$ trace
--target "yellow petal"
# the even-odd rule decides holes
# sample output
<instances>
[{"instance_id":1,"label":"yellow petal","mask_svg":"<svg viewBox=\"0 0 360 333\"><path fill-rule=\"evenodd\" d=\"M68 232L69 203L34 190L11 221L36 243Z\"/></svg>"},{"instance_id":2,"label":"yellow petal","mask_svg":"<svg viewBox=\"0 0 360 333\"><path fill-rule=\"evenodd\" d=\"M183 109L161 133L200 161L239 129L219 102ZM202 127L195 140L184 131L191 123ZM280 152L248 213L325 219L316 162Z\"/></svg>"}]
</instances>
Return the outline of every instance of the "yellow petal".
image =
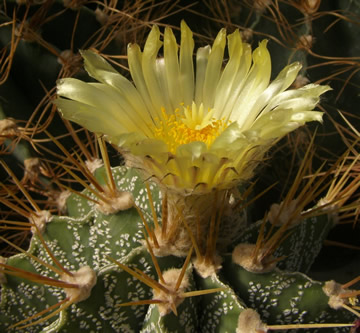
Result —
<instances>
[{"instance_id":1,"label":"yellow petal","mask_svg":"<svg viewBox=\"0 0 360 333\"><path fill-rule=\"evenodd\" d=\"M182 88L183 94L183 101L185 106L190 105L194 99L194 77L193 58L194 42L192 32L183 20L181 23L181 35L180 58L180 84Z\"/></svg>"},{"instance_id":2,"label":"yellow petal","mask_svg":"<svg viewBox=\"0 0 360 333\"><path fill-rule=\"evenodd\" d=\"M180 72L178 58L178 48L176 40L174 35L171 29L167 27L165 30L164 39L164 57L166 73L169 94L171 105L171 107L173 110L179 107L180 103L184 101L183 96L182 87L180 84Z\"/></svg>"},{"instance_id":3,"label":"yellow petal","mask_svg":"<svg viewBox=\"0 0 360 333\"><path fill-rule=\"evenodd\" d=\"M218 84L223 60L225 44L226 44L226 32L223 28L218 34L215 40L209 56L205 76L203 90L203 103L205 110L213 108L216 91L216 88Z\"/></svg>"}]
</instances>

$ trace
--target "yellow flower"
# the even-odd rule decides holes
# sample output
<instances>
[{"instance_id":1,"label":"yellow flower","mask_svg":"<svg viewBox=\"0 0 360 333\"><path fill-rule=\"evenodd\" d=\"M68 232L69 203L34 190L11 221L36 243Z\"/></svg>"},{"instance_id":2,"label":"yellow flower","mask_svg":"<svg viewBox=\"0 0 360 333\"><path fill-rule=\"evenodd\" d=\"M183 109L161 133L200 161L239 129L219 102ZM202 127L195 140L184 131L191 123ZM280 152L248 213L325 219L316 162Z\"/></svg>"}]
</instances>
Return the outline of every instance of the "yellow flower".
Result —
<instances>
[{"instance_id":1,"label":"yellow flower","mask_svg":"<svg viewBox=\"0 0 360 333\"><path fill-rule=\"evenodd\" d=\"M298 89L288 89L298 75L301 65L296 62L285 67L270 84L271 62L266 39L252 52L250 45L242 42L238 29L227 37L224 29L219 32L212 46L198 48L194 67L194 44L191 29L182 21L180 49L171 29L166 27L162 44L159 28L154 25L148 37L143 50L136 44L128 45L128 63L133 83L120 74L98 54L88 51L82 51L86 70L98 82L87 83L71 78L63 79L58 82L57 91L59 97L55 102L64 117L78 123L89 130L102 135L122 152L128 165L140 169L146 178L153 177L161 186L166 204L166 225L161 232L156 229L160 252L185 255L192 244L182 221L184 218L203 249L207 231L211 232L210 221L215 212L232 205L227 190L252 177L257 166L262 161L267 150L280 138L309 121L322 121L322 113L313 110L319 101L319 96L331 88L314 84L310 84ZM230 240L239 224L235 221L223 226L224 233L215 234L207 237L223 237L223 244ZM229 59L223 67L226 38ZM163 46L163 57L158 57L159 50Z\"/></svg>"},{"instance_id":2,"label":"yellow flower","mask_svg":"<svg viewBox=\"0 0 360 333\"><path fill-rule=\"evenodd\" d=\"M160 42L160 31L156 25L152 28L142 52L137 44L128 45L128 61L133 83L120 74L100 56L90 51L82 51L86 71L100 83L87 83L71 78L59 80L57 88L58 95L66 98L57 98L56 103L63 116L94 132L105 135L108 141L118 146L132 166L138 167L167 187L187 193L207 193L214 189L226 189L252 177L255 168L271 145L286 134L309 121L321 121L322 113L313 110L319 100L319 96L331 88L312 84L293 90L286 90L294 81L301 67L297 62L285 67L270 84L271 61L265 40L252 52L249 44L243 43L238 30L227 36L229 60L223 68L226 33L224 29L219 32L212 46L206 46L198 49L196 55L196 75L194 71L193 55L194 45L191 29L182 21L180 52L171 28L165 28L164 42ZM156 57L163 43L163 57Z\"/></svg>"}]
</instances>

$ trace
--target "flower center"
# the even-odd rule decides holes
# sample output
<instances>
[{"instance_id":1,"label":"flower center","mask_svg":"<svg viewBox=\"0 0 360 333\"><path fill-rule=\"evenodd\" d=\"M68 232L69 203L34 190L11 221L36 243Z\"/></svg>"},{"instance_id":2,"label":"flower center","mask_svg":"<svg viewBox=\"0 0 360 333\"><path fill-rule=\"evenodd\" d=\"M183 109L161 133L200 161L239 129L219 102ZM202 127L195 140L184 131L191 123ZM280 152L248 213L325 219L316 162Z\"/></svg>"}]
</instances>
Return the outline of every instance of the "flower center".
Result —
<instances>
[{"instance_id":1,"label":"flower center","mask_svg":"<svg viewBox=\"0 0 360 333\"><path fill-rule=\"evenodd\" d=\"M214 110L210 109L205 113L202 103L198 108L193 101L192 106L183 107L183 110L177 109L175 110L174 114L168 115L163 107L162 110L162 119L156 119L157 124L154 129L154 137L163 140L167 145L170 152L175 154L176 150L179 145L185 144L197 141L204 142L209 147L220 134L225 130L229 123L224 121L224 119L216 119L212 117Z\"/></svg>"}]
</instances>

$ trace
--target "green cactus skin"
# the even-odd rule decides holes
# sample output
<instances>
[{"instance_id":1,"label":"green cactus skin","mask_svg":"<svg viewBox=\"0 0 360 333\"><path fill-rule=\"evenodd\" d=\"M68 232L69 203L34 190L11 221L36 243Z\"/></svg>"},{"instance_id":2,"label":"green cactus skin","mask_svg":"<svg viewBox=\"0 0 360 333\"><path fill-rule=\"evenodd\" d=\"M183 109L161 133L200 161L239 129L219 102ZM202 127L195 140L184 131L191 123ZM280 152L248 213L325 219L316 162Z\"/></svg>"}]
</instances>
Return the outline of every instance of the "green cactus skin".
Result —
<instances>
[{"instance_id":1,"label":"green cactus skin","mask_svg":"<svg viewBox=\"0 0 360 333\"><path fill-rule=\"evenodd\" d=\"M68 199L68 216L52 216L42 235L50 250L65 268L73 272L84 266L90 266L96 273L97 280L88 299L72 305L52 318L38 325L27 327L23 332L75 332L81 329L91 332L235 332L239 315L245 308L252 308L259 312L262 319L267 325L276 324L322 322L351 322L353 316L344 310L333 310L327 304L328 298L322 290L324 283L312 281L301 273L276 270L268 273L252 273L233 263L230 255L224 255L223 268L218 273L203 279L190 264L186 271L189 281L186 291L219 288L224 288L219 292L186 298L177 308L177 317L172 312L164 316L159 315L158 305L118 306L123 303L152 299L153 293L151 288L113 263L112 258L133 269L137 268L156 280L157 276L152 259L143 241L143 223L134 208L107 215L99 212L94 204L73 193ZM21 278L6 274L6 281L2 284L1 303L1 331L12 332L8 327L64 299L65 295L62 289L29 282ZM141 209L150 226L154 225L144 183L136 171L125 167L113 168L113 176L120 191L131 191L135 202ZM7 259L7 265L53 278L58 278L55 273L31 259L24 254L18 254ZM299 225L301 235L306 231L311 233L313 237L306 237L307 241L314 244L323 239L327 224L331 220L323 217L304 220ZM37 235L32 237L28 252L48 263L53 264ZM157 258L162 272L172 268L181 268L184 263L184 258L168 256ZM159 217L161 197L157 187L152 183L151 188L156 210ZM98 169L95 174L99 182L104 182L105 175L104 169ZM253 224L243 234L243 239L251 239L245 235L255 233ZM296 252L292 252L288 260L293 263ZM346 332L345 329L335 329L334 332ZM321 228L313 228L318 222ZM302 262L298 261L297 265L302 268ZM313 251L309 254L317 255L317 251ZM286 248L286 241L281 245Z\"/></svg>"}]
</instances>

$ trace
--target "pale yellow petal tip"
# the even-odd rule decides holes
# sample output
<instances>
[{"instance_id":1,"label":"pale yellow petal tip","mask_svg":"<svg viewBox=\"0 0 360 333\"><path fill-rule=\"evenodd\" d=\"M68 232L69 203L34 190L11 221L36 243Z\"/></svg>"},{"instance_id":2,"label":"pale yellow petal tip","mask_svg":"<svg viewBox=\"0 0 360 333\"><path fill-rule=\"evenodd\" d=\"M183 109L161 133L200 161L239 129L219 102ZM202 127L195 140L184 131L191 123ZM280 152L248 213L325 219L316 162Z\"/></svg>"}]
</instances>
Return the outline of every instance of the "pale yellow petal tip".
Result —
<instances>
[{"instance_id":1,"label":"pale yellow petal tip","mask_svg":"<svg viewBox=\"0 0 360 333\"><path fill-rule=\"evenodd\" d=\"M227 36L228 40L228 42L233 39L237 41L238 42L242 42L242 39L239 29L235 29L234 32L233 32Z\"/></svg>"},{"instance_id":2,"label":"pale yellow petal tip","mask_svg":"<svg viewBox=\"0 0 360 333\"><path fill-rule=\"evenodd\" d=\"M321 94L326 92L329 91L333 90L333 88L328 85L324 85L319 87L323 87L323 92Z\"/></svg>"},{"instance_id":3,"label":"pale yellow petal tip","mask_svg":"<svg viewBox=\"0 0 360 333\"><path fill-rule=\"evenodd\" d=\"M262 40L260 43L259 41L259 45L258 48L263 49L267 49L267 45L269 41L268 39L266 39Z\"/></svg>"},{"instance_id":4,"label":"pale yellow petal tip","mask_svg":"<svg viewBox=\"0 0 360 333\"><path fill-rule=\"evenodd\" d=\"M183 34L187 34L185 35L191 36L193 35L192 31L186 23L185 20L182 20L181 23L181 33Z\"/></svg>"},{"instance_id":5,"label":"pale yellow petal tip","mask_svg":"<svg viewBox=\"0 0 360 333\"><path fill-rule=\"evenodd\" d=\"M109 65L102 56L101 56L95 52L90 50L79 50L80 55L81 55L84 60L85 67L88 67L86 66L90 65L97 66L95 65L105 64L105 66L109 66Z\"/></svg>"},{"instance_id":6,"label":"pale yellow petal tip","mask_svg":"<svg viewBox=\"0 0 360 333\"><path fill-rule=\"evenodd\" d=\"M175 36L172 29L170 27L166 27L165 29L164 38L164 44L170 45L177 49L177 45Z\"/></svg>"},{"instance_id":7,"label":"pale yellow petal tip","mask_svg":"<svg viewBox=\"0 0 360 333\"><path fill-rule=\"evenodd\" d=\"M258 47L253 51L253 55L252 55L254 64L255 63L259 63L259 64L263 63L270 62L270 54L267 47L268 41L269 40L265 39L260 42Z\"/></svg>"},{"instance_id":8,"label":"pale yellow petal tip","mask_svg":"<svg viewBox=\"0 0 360 333\"><path fill-rule=\"evenodd\" d=\"M57 94L58 96L62 96L67 97L66 95L70 92L72 91L71 78L64 78L57 80L57 86L56 84Z\"/></svg>"},{"instance_id":9,"label":"pale yellow petal tip","mask_svg":"<svg viewBox=\"0 0 360 333\"><path fill-rule=\"evenodd\" d=\"M147 51L152 52L156 50L162 45L162 42L160 40L160 31L158 26L156 25L154 25L151 30L148 36L144 47L144 51Z\"/></svg>"},{"instance_id":10,"label":"pale yellow petal tip","mask_svg":"<svg viewBox=\"0 0 360 333\"><path fill-rule=\"evenodd\" d=\"M292 63L288 66L293 70L300 71L301 68L303 67L301 63L297 61Z\"/></svg>"},{"instance_id":11,"label":"pale yellow petal tip","mask_svg":"<svg viewBox=\"0 0 360 333\"><path fill-rule=\"evenodd\" d=\"M224 28L222 28L218 33L215 39L213 44L213 48L219 47L218 46L222 48L222 49L225 48L226 40L226 29Z\"/></svg>"}]
</instances>

